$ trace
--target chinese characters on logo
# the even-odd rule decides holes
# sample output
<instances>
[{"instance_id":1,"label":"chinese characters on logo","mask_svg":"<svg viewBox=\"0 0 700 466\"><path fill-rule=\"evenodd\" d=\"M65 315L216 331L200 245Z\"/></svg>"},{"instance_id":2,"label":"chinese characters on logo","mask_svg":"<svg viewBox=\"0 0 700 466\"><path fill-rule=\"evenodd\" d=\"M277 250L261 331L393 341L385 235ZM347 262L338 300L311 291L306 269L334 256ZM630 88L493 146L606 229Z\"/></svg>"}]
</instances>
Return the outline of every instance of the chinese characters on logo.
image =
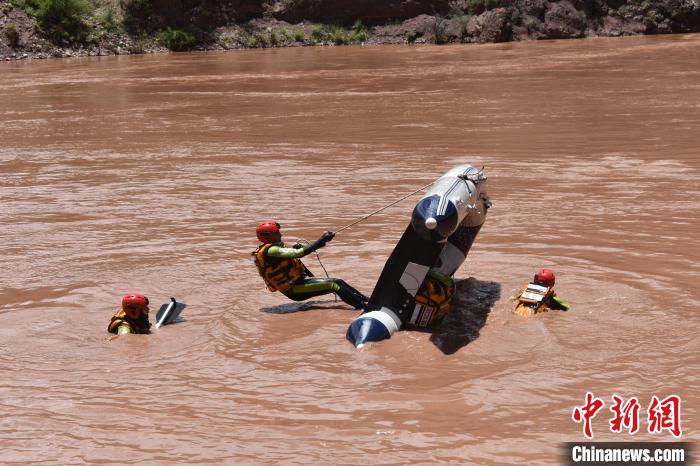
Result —
<instances>
[{"instance_id":1,"label":"chinese characters on logo","mask_svg":"<svg viewBox=\"0 0 700 466\"><path fill-rule=\"evenodd\" d=\"M586 397L586 404L583 406L575 408L572 414L573 420L578 423L583 422L584 424L583 430L584 434L588 439L593 437L591 422L600 409L604 406L604 402L599 398L594 397L592 393L587 392Z\"/></svg>"},{"instance_id":2,"label":"chinese characters on logo","mask_svg":"<svg viewBox=\"0 0 700 466\"><path fill-rule=\"evenodd\" d=\"M653 396L646 411L647 417L647 431L652 434L661 433L666 430L677 438L681 436L681 398L675 395L671 395L660 401L657 396ZM613 417L608 421L610 432L619 433L626 431L630 434L635 434L639 429L640 425L639 421L640 403L636 397L632 397L626 401L617 395L612 396L613 403L609 410L613 413ZM592 421L605 404L603 400L594 396L591 392L586 392L585 403L581 406L576 406L572 413L572 419L578 423L583 423L583 433L588 439L593 438Z\"/></svg>"},{"instance_id":3,"label":"chinese characters on logo","mask_svg":"<svg viewBox=\"0 0 700 466\"><path fill-rule=\"evenodd\" d=\"M635 434L639 429L639 402L636 397L630 398L627 402L623 404L623 399L615 395L611 396L615 404L609 409L614 413L614 417L609 422L611 432L617 433L621 433L624 428L628 430L630 434Z\"/></svg>"}]
</instances>

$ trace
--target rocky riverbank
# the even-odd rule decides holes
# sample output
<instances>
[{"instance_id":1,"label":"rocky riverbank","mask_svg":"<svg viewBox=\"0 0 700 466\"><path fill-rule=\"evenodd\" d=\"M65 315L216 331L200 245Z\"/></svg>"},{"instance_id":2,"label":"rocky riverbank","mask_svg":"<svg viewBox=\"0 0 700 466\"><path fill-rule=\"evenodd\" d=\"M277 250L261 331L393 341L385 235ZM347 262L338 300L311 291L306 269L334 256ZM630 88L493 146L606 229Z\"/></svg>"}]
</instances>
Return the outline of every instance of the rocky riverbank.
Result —
<instances>
[{"instance_id":1,"label":"rocky riverbank","mask_svg":"<svg viewBox=\"0 0 700 466\"><path fill-rule=\"evenodd\" d=\"M630 1L598 0L326 0L227 1L199 0L0 0L0 59L7 61L16 59L133 54L188 50L220 50L246 48L352 44L483 43L510 41L696 32L700 31L700 0L634 0Z\"/></svg>"}]
</instances>

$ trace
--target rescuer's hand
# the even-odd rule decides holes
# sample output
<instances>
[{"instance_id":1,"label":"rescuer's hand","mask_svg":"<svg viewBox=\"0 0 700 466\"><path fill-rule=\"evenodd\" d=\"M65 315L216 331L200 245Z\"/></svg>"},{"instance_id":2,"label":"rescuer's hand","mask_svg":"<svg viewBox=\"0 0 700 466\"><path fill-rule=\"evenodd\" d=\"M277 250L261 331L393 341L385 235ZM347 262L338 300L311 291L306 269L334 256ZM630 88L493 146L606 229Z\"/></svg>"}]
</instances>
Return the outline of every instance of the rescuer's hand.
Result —
<instances>
[{"instance_id":1,"label":"rescuer's hand","mask_svg":"<svg viewBox=\"0 0 700 466\"><path fill-rule=\"evenodd\" d=\"M334 238L335 234L335 233L330 231L326 231L321 237L320 239L324 244L330 241Z\"/></svg>"}]
</instances>

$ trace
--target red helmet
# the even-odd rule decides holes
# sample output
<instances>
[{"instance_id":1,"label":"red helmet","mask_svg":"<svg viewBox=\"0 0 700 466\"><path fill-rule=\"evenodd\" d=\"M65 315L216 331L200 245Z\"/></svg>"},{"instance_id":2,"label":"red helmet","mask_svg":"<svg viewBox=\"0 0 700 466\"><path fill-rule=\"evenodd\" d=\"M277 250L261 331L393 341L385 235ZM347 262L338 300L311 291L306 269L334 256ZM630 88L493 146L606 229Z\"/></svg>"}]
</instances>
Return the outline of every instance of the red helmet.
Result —
<instances>
[{"instance_id":1,"label":"red helmet","mask_svg":"<svg viewBox=\"0 0 700 466\"><path fill-rule=\"evenodd\" d=\"M552 270L544 268L535 273L534 280L536 282L542 283L548 287L553 287L555 283L555 276Z\"/></svg>"},{"instance_id":2,"label":"red helmet","mask_svg":"<svg viewBox=\"0 0 700 466\"><path fill-rule=\"evenodd\" d=\"M256 228L256 233L258 240L264 243L271 243L277 241L278 236L280 233L280 224L273 220L267 220L260 223Z\"/></svg>"},{"instance_id":3,"label":"red helmet","mask_svg":"<svg viewBox=\"0 0 700 466\"><path fill-rule=\"evenodd\" d=\"M122 308L130 317L135 319L139 317L141 313L148 310L148 306L149 302L148 298L143 295L139 293L129 293L124 295L122 301Z\"/></svg>"}]
</instances>

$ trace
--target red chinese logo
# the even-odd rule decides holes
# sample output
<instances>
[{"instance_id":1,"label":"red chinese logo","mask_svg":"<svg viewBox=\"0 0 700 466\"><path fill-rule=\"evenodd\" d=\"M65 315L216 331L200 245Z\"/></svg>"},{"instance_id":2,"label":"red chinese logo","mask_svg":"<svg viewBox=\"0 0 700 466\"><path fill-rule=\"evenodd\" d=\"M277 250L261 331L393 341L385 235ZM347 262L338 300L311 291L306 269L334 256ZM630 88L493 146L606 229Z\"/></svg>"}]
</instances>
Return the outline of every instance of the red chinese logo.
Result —
<instances>
[{"instance_id":1,"label":"red chinese logo","mask_svg":"<svg viewBox=\"0 0 700 466\"><path fill-rule=\"evenodd\" d=\"M679 396L671 395L660 401L657 396L653 396L649 407L647 411L649 420L648 433L658 433L667 430L676 438L680 437L682 433L680 423L680 410L681 400Z\"/></svg>"},{"instance_id":2,"label":"red chinese logo","mask_svg":"<svg viewBox=\"0 0 700 466\"><path fill-rule=\"evenodd\" d=\"M675 395L671 395L661 400L655 395L650 401L647 411L648 432L652 434L661 433L666 430L677 438L682 435L681 422L681 398ZM621 433L625 430L632 435L638 432L640 424L639 420L640 404L636 397L632 397L626 401L617 395L613 395L610 410L614 415L608 422L611 433ZM576 406L572 413L572 419L578 423L583 423L583 434L589 439L593 438L592 420L605 404L603 400L594 396L591 392L586 392L585 403L581 406Z\"/></svg>"},{"instance_id":3,"label":"red chinese logo","mask_svg":"<svg viewBox=\"0 0 700 466\"><path fill-rule=\"evenodd\" d=\"M578 423L583 422L584 424L583 429L584 435L588 438L593 438L591 421L600 409L605 405L601 398L596 398L591 392L587 392L586 397L586 402L583 406L575 408L572 414L573 420Z\"/></svg>"},{"instance_id":4,"label":"red chinese logo","mask_svg":"<svg viewBox=\"0 0 700 466\"><path fill-rule=\"evenodd\" d=\"M628 429L630 434L635 434L639 429L639 410L640 406L636 397L630 398L627 402L623 404L623 399L614 394L612 398L615 404L609 409L614 413L614 417L609 422L611 432L621 433L623 428Z\"/></svg>"}]
</instances>

